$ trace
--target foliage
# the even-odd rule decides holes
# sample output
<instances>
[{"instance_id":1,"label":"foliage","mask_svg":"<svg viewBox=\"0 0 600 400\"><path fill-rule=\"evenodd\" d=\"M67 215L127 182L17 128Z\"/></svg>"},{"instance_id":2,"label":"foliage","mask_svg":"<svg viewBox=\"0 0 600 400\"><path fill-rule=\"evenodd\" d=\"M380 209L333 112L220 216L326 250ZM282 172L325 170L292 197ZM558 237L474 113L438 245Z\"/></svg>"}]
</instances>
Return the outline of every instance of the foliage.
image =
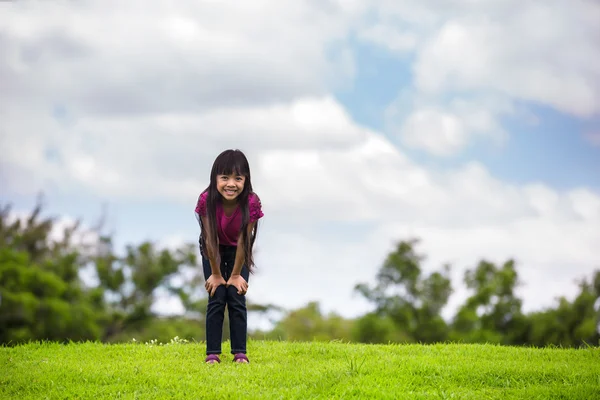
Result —
<instances>
[{"instance_id":1,"label":"foliage","mask_svg":"<svg viewBox=\"0 0 600 400\"><path fill-rule=\"evenodd\" d=\"M398 329L394 321L390 316L376 312L372 312L364 315L355 320L352 330L352 338L355 342L377 344L394 343L405 343L413 341L402 329Z\"/></svg>"},{"instance_id":2,"label":"foliage","mask_svg":"<svg viewBox=\"0 0 600 400\"><path fill-rule=\"evenodd\" d=\"M441 316L441 310L445 306L452 291L451 283L449 275L451 269L446 265L442 272L433 272L426 277L422 272L421 264L423 257L415 253L414 245L418 242L414 240L409 242L402 241L397 245L396 250L388 256L376 277L377 282L376 286L372 288L363 283L356 286L356 290L367 299L375 304L375 312L381 316L388 316L407 341L428 343L446 340L448 329L446 323ZM381 339L364 337L365 340L376 342Z\"/></svg>"},{"instance_id":3,"label":"foliage","mask_svg":"<svg viewBox=\"0 0 600 400\"><path fill-rule=\"evenodd\" d=\"M53 340L92 340L100 338L104 314L102 292L96 289L86 290L79 281L78 272L86 260L71 246L70 239L76 227L67 228L63 234L63 240L47 240L53 226L50 219L41 220L39 205L26 220L11 220L9 207L0 208L0 343L13 343L38 339Z\"/></svg>"},{"instance_id":4,"label":"foliage","mask_svg":"<svg viewBox=\"0 0 600 400\"><path fill-rule=\"evenodd\" d=\"M557 308L532 313L528 320L527 343L535 346L558 345L563 346L600 345L600 311L598 306L600 299L600 271L596 271L589 281L585 279L579 283L580 292L571 303L563 297L559 299Z\"/></svg>"},{"instance_id":5,"label":"foliage","mask_svg":"<svg viewBox=\"0 0 600 400\"><path fill-rule=\"evenodd\" d=\"M16 218L8 205L0 210L0 343L15 343L32 340L98 340L111 341L125 331L146 330L156 316L151 310L157 291L162 288L179 294L191 307L189 283L198 281L197 277L176 287L169 281L184 268L194 269L196 261L195 253L189 245L174 250L158 249L152 243L146 242L136 246L128 245L124 256L117 255L113 248L111 237L99 234L100 227L85 231L78 222L64 228L63 232L56 232L57 222L55 218L41 218L42 204L38 202L32 213L25 218ZM94 272L99 284L90 288L84 284L80 274Z\"/></svg>"},{"instance_id":6,"label":"foliage","mask_svg":"<svg viewBox=\"0 0 600 400\"><path fill-rule=\"evenodd\" d=\"M310 302L306 307L295 310L289 313L279 322L271 333L266 335L266 338L295 341L326 341L334 339L345 340L350 340L351 336L350 334L351 322L346 320L334 313L327 316L323 316L320 310L320 305L316 302Z\"/></svg>"},{"instance_id":7,"label":"foliage","mask_svg":"<svg viewBox=\"0 0 600 400\"><path fill-rule=\"evenodd\" d=\"M444 267L443 272L433 272L427 276L423 276L421 264L423 257L416 254L414 248L418 240L401 241L387 259L376 276L377 284L372 288L364 284L357 285L356 290L376 305L374 312L358 319L354 327L355 338L362 342L374 343L397 342L412 342L433 343L446 340L467 343L493 343L509 345L533 345L538 346L555 345L576 347L600 344L600 311L600 271L596 271L590 281L584 280L580 283L580 293L572 303L562 297L556 308L527 315L522 312L522 300L517 297L515 290L520 284L515 261L510 259L500 266L482 259L475 269L465 271L464 281L470 293L464 304L459 307L450 324L446 324L440 315L452 291L448 265ZM391 328L390 321L394 323L396 329Z\"/></svg>"},{"instance_id":8,"label":"foliage","mask_svg":"<svg viewBox=\"0 0 600 400\"><path fill-rule=\"evenodd\" d=\"M101 234L101 224L92 229L82 229L79 221L59 229L63 225L53 218L43 218L40 201L29 215L17 219L9 206L0 207L0 343L13 345L34 340L73 341L97 340L108 343L128 342L133 338L146 341L157 339L163 341L176 336L193 343L205 340L205 311L207 299L197 255L197 244L186 243L174 249L163 249L150 242L127 245L121 255L115 250L111 236ZM354 319L346 319L334 313L323 315L319 303L311 302L300 309L285 311L276 305L248 303L250 313L284 312L283 316L269 332L249 332L249 337L269 340L320 341L339 340L374 344L389 343L434 343L447 341L467 343L491 343L509 345L583 347L600 345L600 270L579 283L579 292L573 300L559 298L555 307L526 314L522 310L522 300L515 294L520 282L516 263L513 259L497 265L484 259L463 274L468 296L448 322L441 316L453 291L449 265L428 273L423 272L423 256L415 252L419 240L399 241L376 274L374 285L359 284L354 289L373 304L373 310ZM159 291L178 296L185 310L183 315L168 318L157 315L153 310ZM98 283L91 287L84 284L83 275L93 276ZM229 339L228 316L226 312L223 339Z\"/></svg>"},{"instance_id":9,"label":"foliage","mask_svg":"<svg viewBox=\"0 0 600 400\"><path fill-rule=\"evenodd\" d=\"M473 293L459 309L454 319L451 339L469 342L512 344L522 341L525 320L521 310L522 301L515 296L515 289L519 279L513 260L509 260L500 268L489 262L482 260L475 270L467 270L465 274L465 284Z\"/></svg>"},{"instance_id":10,"label":"foliage","mask_svg":"<svg viewBox=\"0 0 600 400\"><path fill-rule=\"evenodd\" d=\"M175 250L157 249L155 245L149 242L145 242L137 246L127 245L125 256L117 257L112 250L106 251L111 246L110 241L107 237L103 242L107 248L95 258L95 264L100 283L100 287L104 289L106 302L111 314L111 324L107 329L104 339L109 340L123 331L132 327L142 329L156 317L151 309L156 300L156 293L161 288L165 288L179 295L185 307L192 307L198 305L190 301L191 295L185 290L189 287L184 284L177 286L171 285L170 280L180 274L184 268L195 267L196 259L192 249L188 246L184 246ZM200 268L195 268L196 273L190 281L198 282Z\"/></svg>"}]
</instances>

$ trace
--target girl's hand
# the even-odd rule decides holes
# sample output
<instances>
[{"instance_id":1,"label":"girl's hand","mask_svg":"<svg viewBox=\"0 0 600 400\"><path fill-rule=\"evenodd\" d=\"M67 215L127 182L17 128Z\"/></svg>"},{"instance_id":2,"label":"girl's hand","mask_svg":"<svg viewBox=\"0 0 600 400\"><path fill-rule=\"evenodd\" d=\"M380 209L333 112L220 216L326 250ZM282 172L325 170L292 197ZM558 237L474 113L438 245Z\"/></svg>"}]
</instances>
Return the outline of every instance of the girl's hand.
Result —
<instances>
[{"instance_id":1,"label":"girl's hand","mask_svg":"<svg viewBox=\"0 0 600 400\"><path fill-rule=\"evenodd\" d=\"M233 286L237 288L238 289L237 293L240 295L245 295L248 289L248 284L246 280L240 275L232 275L228 281L226 286Z\"/></svg>"},{"instance_id":2,"label":"girl's hand","mask_svg":"<svg viewBox=\"0 0 600 400\"><path fill-rule=\"evenodd\" d=\"M213 296L217 288L221 285L225 285L227 284L223 277L220 275L211 274L205 283L205 287L211 297Z\"/></svg>"}]
</instances>

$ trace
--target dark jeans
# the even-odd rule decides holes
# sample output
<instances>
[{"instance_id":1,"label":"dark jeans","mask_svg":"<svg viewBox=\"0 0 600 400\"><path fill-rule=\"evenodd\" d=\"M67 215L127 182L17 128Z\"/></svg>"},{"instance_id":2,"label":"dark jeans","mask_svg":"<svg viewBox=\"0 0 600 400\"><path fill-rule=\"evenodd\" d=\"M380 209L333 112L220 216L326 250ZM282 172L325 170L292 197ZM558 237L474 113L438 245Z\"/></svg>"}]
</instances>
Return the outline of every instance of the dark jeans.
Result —
<instances>
[{"instance_id":1,"label":"dark jeans","mask_svg":"<svg viewBox=\"0 0 600 400\"><path fill-rule=\"evenodd\" d=\"M245 295L238 295L236 286L228 286L222 285L217 288L213 297L209 297L206 315L206 335L207 347L206 354L221 354L221 346L225 307L227 306L229 318L231 346L231 353L246 353L247 327L247 312ZM221 261L220 270L225 282L230 278L233 270L235 260L236 250L236 246L226 246L220 245ZM205 279L209 278L212 272L209 260L203 257L203 267ZM249 272L246 266L244 264L240 274L248 283L249 277Z\"/></svg>"}]
</instances>

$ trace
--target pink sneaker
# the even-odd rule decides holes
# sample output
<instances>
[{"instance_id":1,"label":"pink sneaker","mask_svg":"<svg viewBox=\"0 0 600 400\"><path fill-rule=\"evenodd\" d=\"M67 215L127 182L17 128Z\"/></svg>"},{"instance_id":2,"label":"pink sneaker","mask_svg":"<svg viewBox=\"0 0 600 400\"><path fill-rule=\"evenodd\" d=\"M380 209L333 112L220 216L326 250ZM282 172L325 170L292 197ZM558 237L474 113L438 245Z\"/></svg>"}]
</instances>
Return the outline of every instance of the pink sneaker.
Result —
<instances>
[{"instance_id":1,"label":"pink sneaker","mask_svg":"<svg viewBox=\"0 0 600 400\"><path fill-rule=\"evenodd\" d=\"M221 361L218 355L214 354L211 354L206 357L205 362L208 364L220 363Z\"/></svg>"},{"instance_id":2,"label":"pink sneaker","mask_svg":"<svg viewBox=\"0 0 600 400\"><path fill-rule=\"evenodd\" d=\"M236 354L235 355L233 361L239 363L249 363L249 361L245 353L238 353Z\"/></svg>"}]
</instances>

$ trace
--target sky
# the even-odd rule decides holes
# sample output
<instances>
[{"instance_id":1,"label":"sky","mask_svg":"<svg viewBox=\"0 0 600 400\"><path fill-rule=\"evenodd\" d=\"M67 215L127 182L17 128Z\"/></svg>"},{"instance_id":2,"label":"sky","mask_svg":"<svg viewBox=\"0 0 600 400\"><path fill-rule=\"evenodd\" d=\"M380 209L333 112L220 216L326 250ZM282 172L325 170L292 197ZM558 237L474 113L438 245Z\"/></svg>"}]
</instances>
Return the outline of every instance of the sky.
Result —
<instances>
[{"instance_id":1,"label":"sky","mask_svg":"<svg viewBox=\"0 0 600 400\"><path fill-rule=\"evenodd\" d=\"M426 275L450 263L455 291L444 314L448 319L467 294L461 276L483 259L498 263L514 258L523 285L518 290L526 312L552 306L558 296L574 297L578 281L600 267L600 37L600 3L589 0L531 2L454 0L314 0L301 2L259 1L127 1L0 2L0 202L12 204L16 216L31 211L38 193L44 192L47 215L59 216L65 223L80 218L91 227L106 206L108 226L118 247L149 240L171 249L185 242L196 242L199 231L193 212L198 195L207 185L212 162L223 149L240 148L249 158L254 188L264 208L256 245L257 273L249 279L248 301L297 308L318 300L323 312L335 312L350 319L373 308L352 289L358 282L373 283L378 269L399 240L420 239L416 251L426 256L422 266ZM176 299L159 297L155 309L167 314L182 310Z\"/></svg>"}]
</instances>

